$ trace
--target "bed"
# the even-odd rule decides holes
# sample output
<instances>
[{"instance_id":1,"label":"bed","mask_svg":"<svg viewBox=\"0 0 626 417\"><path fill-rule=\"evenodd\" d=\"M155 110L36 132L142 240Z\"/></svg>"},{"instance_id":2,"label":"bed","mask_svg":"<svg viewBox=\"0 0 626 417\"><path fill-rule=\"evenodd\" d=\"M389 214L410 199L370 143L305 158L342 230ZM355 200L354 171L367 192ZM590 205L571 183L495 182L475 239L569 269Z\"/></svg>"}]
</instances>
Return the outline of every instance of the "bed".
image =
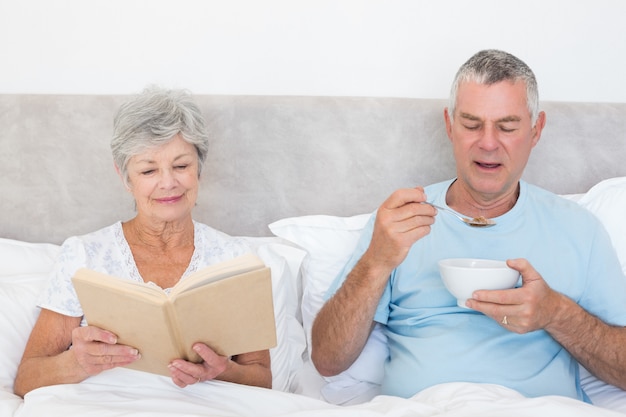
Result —
<instances>
[{"instance_id":1,"label":"bed","mask_svg":"<svg viewBox=\"0 0 626 417\"><path fill-rule=\"evenodd\" d=\"M454 176L454 166L443 123L444 100L354 97L196 96L210 126L211 146L194 218L233 235L245 237L272 270L278 343L272 351L273 390L210 381L180 390L166 378L127 369L114 369L80 383L47 387L32 391L23 399L12 394L13 381L25 342L37 315L35 301L65 237L85 233L133 216L133 204L116 175L108 147L113 115L125 96L83 95L0 95L0 192L0 296L2 337L0 341L0 416L26 417L117 416L498 416L575 415L613 416L626 414L626 393L603 383L581 369L584 387L595 405L560 397L525 398L508 388L489 384L453 383L434 386L408 399L379 395L380 355L384 354L384 339L377 328L357 363L338 377L323 379L311 366L307 349L312 319L321 305L323 293L353 247L367 218L395 188L424 185ZM548 123L527 167L524 179L574 200L595 213L606 226L626 272L626 157L626 103L544 103Z\"/></svg>"}]
</instances>

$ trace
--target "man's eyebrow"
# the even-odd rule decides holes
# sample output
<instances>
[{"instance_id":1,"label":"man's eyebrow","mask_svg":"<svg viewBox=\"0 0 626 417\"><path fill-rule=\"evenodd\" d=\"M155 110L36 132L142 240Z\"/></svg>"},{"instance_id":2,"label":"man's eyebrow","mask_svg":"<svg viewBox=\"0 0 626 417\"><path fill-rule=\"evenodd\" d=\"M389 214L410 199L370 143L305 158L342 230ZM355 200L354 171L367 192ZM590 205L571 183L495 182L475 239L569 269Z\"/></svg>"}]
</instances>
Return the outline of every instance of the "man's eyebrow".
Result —
<instances>
[{"instance_id":1,"label":"man's eyebrow","mask_svg":"<svg viewBox=\"0 0 626 417\"><path fill-rule=\"evenodd\" d=\"M521 118L518 116L510 115L512 116L507 116L497 120L497 122L501 123L512 122L517 122L521 121Z\"/></svg>"},{"instance_id":2,"label":"man's eyebrow","mask_svg":"<svg viewBox=\"0 0 626 417\"><path fill-rule=\"evenodd\" d=\"M460 117L466 119L474 121L478 121L482 120L478 117L467 113L461 112L460 115Z\"/></svg>"},{"instance_id":3,"label":"man's eyebrow","mask_svg":"<svg viewBox=\"0 0 626 417\"><path fill-rule=\"evenodd\" d=\"M518 122L522 120L519 116L511 115L510 116L506 116L496 120L497 123ZM461 118L466 119L472 121L481 121L481 118L477 116L467 113L461 112L460 115Z\"/></svg>"}]
</instances>

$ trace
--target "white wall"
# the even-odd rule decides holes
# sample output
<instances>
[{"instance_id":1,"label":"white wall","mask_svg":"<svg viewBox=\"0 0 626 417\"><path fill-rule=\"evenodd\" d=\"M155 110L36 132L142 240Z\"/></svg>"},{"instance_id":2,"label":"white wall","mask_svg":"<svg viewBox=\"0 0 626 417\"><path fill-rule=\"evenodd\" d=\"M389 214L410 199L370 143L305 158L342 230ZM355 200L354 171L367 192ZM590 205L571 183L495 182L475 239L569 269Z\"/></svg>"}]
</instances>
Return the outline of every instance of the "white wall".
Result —
<instances>
[{"instance_id":1,"label":"white wall","mask_svg":"<svg viewBox=\"0 0 626 417\"><path fill-rule=\"evenodd\" d=\"M537 0L517 1L485 0L379 0L0 0L0 93L133 93L149 83L188 88L196 93L382 96L444 98L457 67L480 48L498 48L508 50L526 61L537 73L542 99L557 100L626 102L626 22L626 2L621 0Z\"/></svg>"}]
</instances>

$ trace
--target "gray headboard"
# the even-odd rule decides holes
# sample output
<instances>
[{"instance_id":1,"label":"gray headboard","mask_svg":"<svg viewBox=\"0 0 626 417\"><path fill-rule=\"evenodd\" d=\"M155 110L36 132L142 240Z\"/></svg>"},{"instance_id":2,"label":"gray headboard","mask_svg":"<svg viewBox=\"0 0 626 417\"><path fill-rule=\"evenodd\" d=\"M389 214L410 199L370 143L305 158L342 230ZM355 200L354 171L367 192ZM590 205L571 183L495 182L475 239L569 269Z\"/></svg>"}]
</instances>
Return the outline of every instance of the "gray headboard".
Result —
<instances>
[{"instance_id":1,"label":"gray headboard","mask_svg":"<svg viewBox=\"0 0 626 417\"><path fill-rule=\"evenodd\" d=\"M396 188L427 184L454 176L454 165L443 121L444 100L378 98L252 96L196 96L210 127L212 141L195 215L196 219L233 235L263 236L270 234L266 224L281 218L309 214L352 215L372 211ZM109 148L113 116L125 96L0 95L0 237L36 242L60 243L69 236L88 232L133 215L133 203L115 172ZM547 125L530 161L524 178L557 193L582 193L602 179L626 175L626 104L545 102L541 104L547 115Z\"/></svg>"}]
</instances>

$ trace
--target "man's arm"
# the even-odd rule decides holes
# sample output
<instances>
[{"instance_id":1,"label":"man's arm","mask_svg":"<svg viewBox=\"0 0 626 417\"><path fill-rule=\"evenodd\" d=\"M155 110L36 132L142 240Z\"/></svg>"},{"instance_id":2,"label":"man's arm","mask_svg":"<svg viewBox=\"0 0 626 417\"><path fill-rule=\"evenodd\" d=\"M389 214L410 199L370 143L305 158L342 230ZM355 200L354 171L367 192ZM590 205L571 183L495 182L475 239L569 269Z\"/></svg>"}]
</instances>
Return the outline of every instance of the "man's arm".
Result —
<instances>
[{"instance_id":1,"label":"man's arm","mask_svg":"<svg viewBox=\"0 0 626 417\"><path fill-rule=\"evenodd\" d=\"M365 344L374 325L373 318L380 298L385 288L390 271L379 269L369 263L364 255L335 294L322 308L317 315L312 328L312 350L311 355L313 363L321 375L326 376L336 375L345 370L357 359Z\"/></svg>"},{"instance_id":2,"label":"man's arm","mask_svg":"<svg viewBox=\"0 0 626 417\"><path fill-rule=\"evenodd\" d=\"M524 259L508 260L508 265L521 273L523 282L522 288L514 290L488 291L476 291L472 299L468 301L468 306L482 312L496 320L509 330L522 334L543 328L581 364L594 375L606 382L626 390L626 328L607 324L584 309L568 297L551 289L536 270ZM502 323L504 315L507 317L507 324Z\"/></svg>"},{"instance_id":3,"label":"man's arm","mask_svg":"<svg viewBox=\"0 0 626 417\"><path fill-rule=\"evenodd\" d=\"M392 270L404 260L411 246L418 240L429 233L437 210L429 205L421 204L426 198L422 188L397 190L378 209L371 242L367 250L335 294L322 308L315 319L312 329L312 360L319 373L325 376L335 375L345 370L354 362L361 352L374 325L374 316L380 299L385 289Z\"/></svg>"},{"instance_id":4,"label":"man's arm","mask_svg":"<svg viewBox=\"0 0 626 417\"><path fill-rule=\"evenodd\" d=\"M558 342L581 364L593 374L604 381L622 389L626 389L626 333L626 328L617 326L608 325L598 318L589 313L572 300L565 296L557 293L561 300L555 317L545 329Z\"/></svg>"}]
</instances>

